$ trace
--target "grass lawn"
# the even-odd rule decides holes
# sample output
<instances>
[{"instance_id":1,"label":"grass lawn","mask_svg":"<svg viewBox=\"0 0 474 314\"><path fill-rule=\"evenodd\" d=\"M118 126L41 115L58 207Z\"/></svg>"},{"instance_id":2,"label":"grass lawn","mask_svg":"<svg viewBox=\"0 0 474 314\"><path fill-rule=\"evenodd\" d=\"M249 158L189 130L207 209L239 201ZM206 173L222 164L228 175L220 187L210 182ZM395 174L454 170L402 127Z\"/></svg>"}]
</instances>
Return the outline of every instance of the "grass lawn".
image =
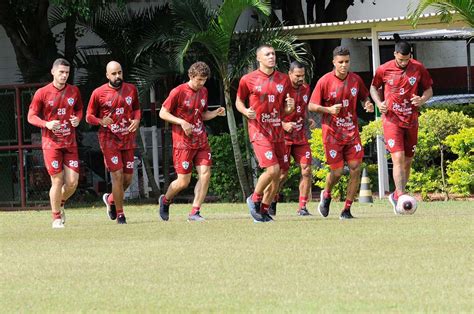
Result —
<instances>
[{"instance_id":1,"label":"grass lawn","mask_svg":"<svg viewBox=\"0 0 474 314\"><path fill-rule=\"evenodd\" d=\"M118 225L107 218L104 207L67 209L66 229L53 231L49 212L0 212L0 313L23 312L221 312L474 312L474 262L473 258L474 228L474 203L469 201L421 203L414 216L395 216L387 201L370 204L353 204L353 214L359 218L351 221L340 221L337 214L343 203L333 203L329 218L295 216L295 204L279 204L275 223L254 224L244 204L205 204L202 213L208 220L204 223L187 223L186 218L190 205L171 205L170 222L158 221L155 205L126 206L128 225ZM311 203L309 209L314 213L317 204Z\"/></svg>"}]
</instances>

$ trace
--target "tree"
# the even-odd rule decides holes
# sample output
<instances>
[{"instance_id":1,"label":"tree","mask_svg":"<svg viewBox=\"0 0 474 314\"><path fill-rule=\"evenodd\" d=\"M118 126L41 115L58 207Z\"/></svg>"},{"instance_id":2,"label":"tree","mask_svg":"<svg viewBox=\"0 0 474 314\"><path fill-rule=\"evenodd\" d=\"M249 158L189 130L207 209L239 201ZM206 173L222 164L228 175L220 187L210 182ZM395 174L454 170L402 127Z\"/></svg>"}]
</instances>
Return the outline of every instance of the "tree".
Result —
<instances>
[{"instance_id":1,"label":"tree","mask_svg":"<svg viewBox=\"0 0 474 314\"><path fill-rule=\"evenodd\" d=\"M55 40L48 23L48 16L49 0L5 0L0 2L0 25L2 25L13 46L15 52L17 63L23 78L23 82L30 82L47 81L51 79L49 74L52 62L59 56L56 45Z\"/></svg>"},{"instance_id":2,"label":"tree","mask_svg":"<svg viewBox=\"0 0 474 314\"><path fill-rule=\"evenodd\" d=\"M208 7L207 1L193 0L175 0L170 2L172 11L179 34L172 39L173 48L179 68L183 71L186 58L191 56L194 60L198 56L209 64L220 79L227 112L227 119L238 177L242 191L243 196L247 197L251 192L250 180L245 170L241 151L238 143L236 122L231 95L231 87L233 82L240 77L255 59L255 50L257 45L264 42L272 44L277 51L290 55L295 59L302 60L303 51L301 45L295 44L295 38L276 29L271 31L261 29L250 31L239 36L235 34L235 27L240 16L246 9L252 9L262 21L271 11L269 1L261 0L225 0L219 8L214 10Z\"/></svg>"},{"instance_id":3,"label":"tree","mask_svg":"<svg viewBox=\"0 0 474 314\"><path fill-rule=\"evenodd\" d=\"M457 11L463 18L470 26L470 27L474 27L474 2L471 0L420 0L418 5L411 5L409 8L409 17L412 21L413 25L416 26L420 16L427 8L434 8L441 16L441 21L448 23L452 20L452 12Z\"/></svg>"}]
</instances>

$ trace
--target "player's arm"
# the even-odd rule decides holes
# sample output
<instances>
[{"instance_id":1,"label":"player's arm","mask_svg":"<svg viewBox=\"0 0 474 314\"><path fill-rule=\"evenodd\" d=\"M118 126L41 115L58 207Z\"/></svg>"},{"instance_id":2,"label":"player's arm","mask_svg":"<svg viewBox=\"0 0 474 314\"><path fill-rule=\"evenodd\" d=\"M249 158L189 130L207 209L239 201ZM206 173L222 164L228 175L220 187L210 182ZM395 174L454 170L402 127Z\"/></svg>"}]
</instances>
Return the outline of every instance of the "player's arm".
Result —
<instances>
[{"instance_id":1,"label":"player's arm","mask_svg":"<svg viewBox=\"0 0 474 314\"><path fill-rule=\"evenodd\" d=\"M372 81L370 88L370 95L376 106L377 106L381 113L386 113L388 108L384 100L382 100L382 92L381 88L383 83L383 71L380 66L376 71L375 75Z\"/></svg>"},{"instance_id":2,"label":"player's arm","mask_svg":"<svg viewBox=\"0 0 474 314\"><path fill-rule=\"evenodd\" d=\"M42 102L37 92L34 96L31 104L30 105L27 118L28 122L33 125L40 128L46 128L50 130L57 129L60 127L60 122L59 120L55 120L49 121L43 120L40 116L41 111L42 113Z\"/></svg>"},{"instance_id":3,"label":"player's arm","mask_svg":"<svg viewBox=\"0 0 474 314\"><path fill-rule=\"evenodd\" d=\"M210 120L218 116L225 116L226 112L224 107L220 107L215 110L212 111L206 110L202 115L203 120L206 121Z\"/></svg>"},{"instance_id":4,"label":"player's arm","mask_svg":"<svg viewBox=\"0 0 474 314\"><path fill-rule=\"evenodd\" d=\"M433 96L433 91L431 85L428 89L424 90L422 96L420 96L413 94L413 97L410 99L412 104L417 107L421 107L424 104Z\"/></svg>"},{"instance_id":5,"label":"player's arm","mask_svg":"<svg viewBox=\"0 0 474 314\"><path fill-rule=\"evenodd\" d=\"M69 120L70 120L71 124L73 127L77 127L82 119L83 117L83 105L79 90L77 88L77 93L78 97L74 107L74 111Z\"/></svg>"},{"instance_id":6,"label":"player's arm","mask_svg":"<svg viewBox=\"0 0 474 314\"><path fill-rule=\"evenodd\" d=\"M254 109L252 108L247 108L244 101L238 96L236 98L236 106L237 110L249 119L255 119L256 117L256 113Z\"/></svg>"},{"instance_id":7,"label":"player's arm","mask_svg":"<svg viewBox=\"0 0 474 314\"><path fill-rule=\"evenodd\" d=\"M335 104L329 107L322 106L318 104L310 102L308 107L310 111L322 114L326 114L337 115L340 111L342 107L342 104Z\"/></svg>"},{"instance_id":8,"label":"player's arm","mask_svg":"<svg viewBox=\"0 0 474 314\"><path fill-rule=\"evenodd\" d=\"M139 128L141 117L141 112L139 103L138 98L138 93L135 87L133 89L133 101L134 99L132 106L133 111L132 112L132 117L133 118L129 119L130 124L128 128L128 131L133 133L134 132Z\"/></svg>"},{"instance_id":9,"label":"player's arm","mask_svg":"<svg viewBox=\"0 0 474 314\"><path fill-rule=\"evenodd\" d=\"M191 124L185 120L175 116L164 106L161 107L159 114L160 118L168 122L173 124L180 125L185 133L186 135L190 135L192 132L192 124Z\"/></svg>"},{"instance_id":10,"label":"player's arm","mask_svg":"<svg viewBox=\"0 0 474 314\"><path fill-rule=\"evenodd\" d=\"M96 95L94 91L90 99L86 113L86 122L92 125L101 125L105 127L106 126L113 123L113 121L111 117L111 113L104 117L102 119L98 117L99 111L99 103L97 99L96 101Z\"/></svg>"},{"instance_id":11,"label":"player's arm","mask_svg":"<svg viewBox=\"0 0 474 314\"><path fill-rule=\"evenodd\" d=\"M365 112L374 112L374 106L369 97L366 98L366 99L362 101L363 108L367 111Z\"/></svg>"}]
</instances>

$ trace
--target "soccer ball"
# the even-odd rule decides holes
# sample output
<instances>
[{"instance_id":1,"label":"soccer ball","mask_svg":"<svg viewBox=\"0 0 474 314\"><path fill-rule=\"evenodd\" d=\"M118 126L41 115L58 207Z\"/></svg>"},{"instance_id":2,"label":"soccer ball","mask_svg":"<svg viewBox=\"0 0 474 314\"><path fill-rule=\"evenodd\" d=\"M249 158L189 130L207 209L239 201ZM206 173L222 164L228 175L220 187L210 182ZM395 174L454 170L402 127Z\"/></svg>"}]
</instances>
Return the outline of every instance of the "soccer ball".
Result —
<instances>
[{"instance_id":1,"label":"soccer ball","mask_svg":"<svg viewBox=\"0 0 474 314\"><path fill-rule=\"evenodd\" d=\"M396 209L396 212L401 215L410 215L412 214L416 211L417 207L417 202L415 198L409 195L404 194L398 198Z\"/></svg>"}]
</instances>

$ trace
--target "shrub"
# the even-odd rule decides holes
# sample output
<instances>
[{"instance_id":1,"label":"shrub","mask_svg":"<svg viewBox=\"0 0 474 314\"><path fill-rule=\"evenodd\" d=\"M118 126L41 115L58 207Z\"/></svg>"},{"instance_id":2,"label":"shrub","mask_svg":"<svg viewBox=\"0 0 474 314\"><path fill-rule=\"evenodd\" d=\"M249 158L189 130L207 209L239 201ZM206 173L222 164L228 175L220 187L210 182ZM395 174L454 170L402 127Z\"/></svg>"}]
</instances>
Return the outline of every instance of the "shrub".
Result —
<instances>
[{"instance_id":1,"label":"shrub","mask_svg":"<svg viewBox=\"0 0 474 314\"><path fill-rule=\"evenodd\" d=\"M458 193L466 196L472 194L474 191L474 174L472 170L474 167L474 128L465 128L458 133L447 137L445 143L451 150L451 151L459 156L459 158L453 161L448 162L447 171L449 190L453 193Z\"/></svg>"}]
</instances>

